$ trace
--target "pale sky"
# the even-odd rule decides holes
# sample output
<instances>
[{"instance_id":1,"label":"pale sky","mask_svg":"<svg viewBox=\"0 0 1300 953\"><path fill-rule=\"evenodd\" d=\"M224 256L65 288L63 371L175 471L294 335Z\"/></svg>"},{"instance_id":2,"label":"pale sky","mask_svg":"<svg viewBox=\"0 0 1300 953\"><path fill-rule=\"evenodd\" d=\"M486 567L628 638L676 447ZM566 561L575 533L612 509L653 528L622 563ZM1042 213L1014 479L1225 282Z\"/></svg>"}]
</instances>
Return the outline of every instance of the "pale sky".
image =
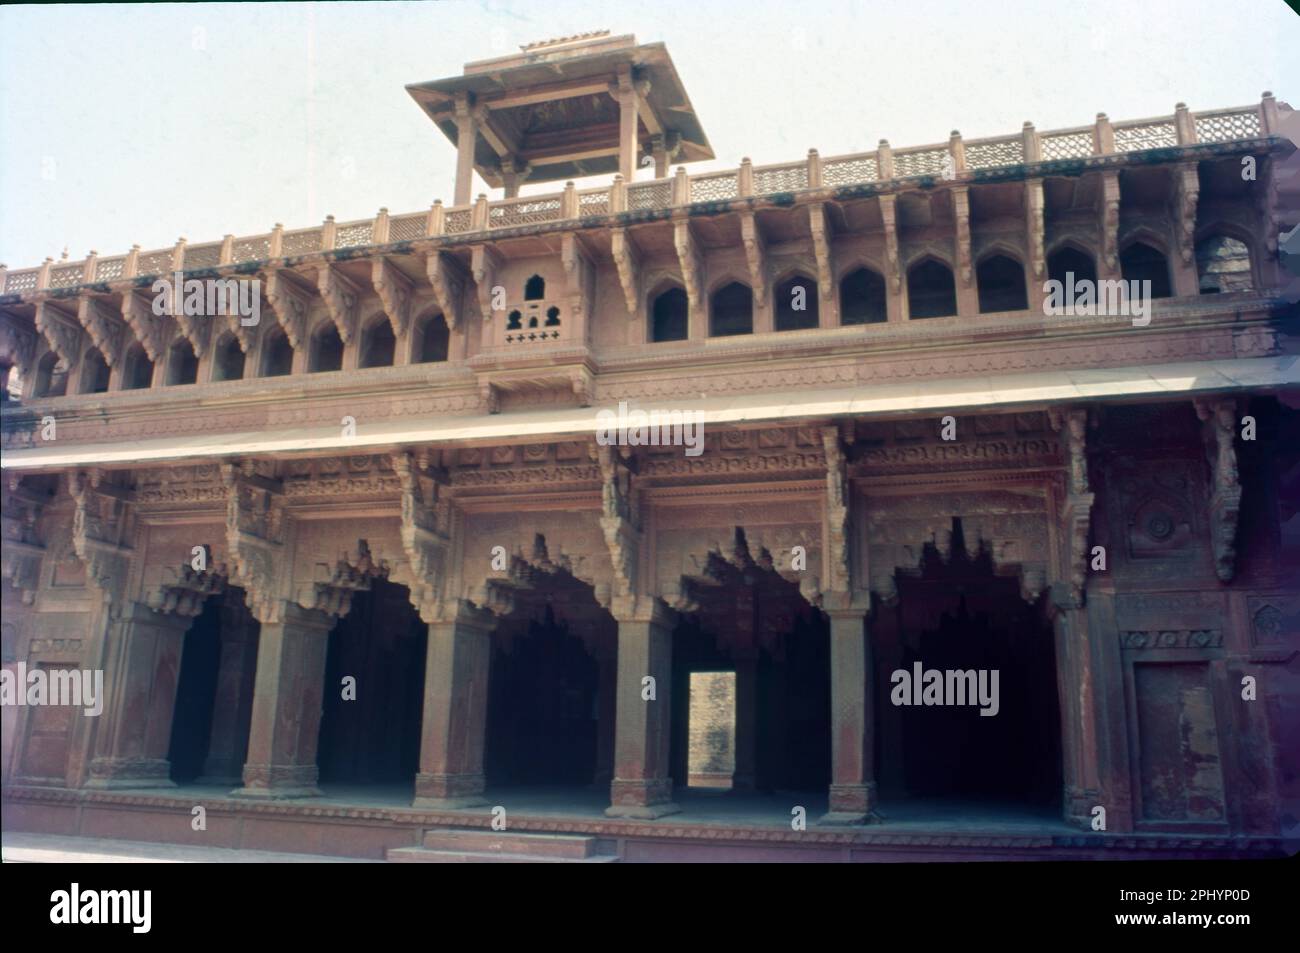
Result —
<instances>
[{"instance_id":1,"label":"pale sky","mask_svg":"<svg viewBox=\"0 0 1300 953\"><path fill-rule=\"evenodd\" d=\"M954 127L970 138L1014 133L1029 119L1041 130L1089 124L1100 110L1115 120L1171 114L1178 100L1194 110L1255 103L1264 89L1300 107L1300 19L1280 0L1055 0L849 2L845 0L639 0L447 0L443 2L0 6L0 261L12 268L37 266L45 256L83 258L92 247L103 256L172 245L181 234L194 243L319 223L327 213L341 221L426 209L435 197L451 204L455 150L407 95L405 84L460 74L464 62L514 52L523 43L602 28L666 44L718 158L690 170L735 167L745 155L758 164L797 160L815 146L823 156L870 150L884 137L896 147L943 142Z\"/></svg>"}]
</instances>

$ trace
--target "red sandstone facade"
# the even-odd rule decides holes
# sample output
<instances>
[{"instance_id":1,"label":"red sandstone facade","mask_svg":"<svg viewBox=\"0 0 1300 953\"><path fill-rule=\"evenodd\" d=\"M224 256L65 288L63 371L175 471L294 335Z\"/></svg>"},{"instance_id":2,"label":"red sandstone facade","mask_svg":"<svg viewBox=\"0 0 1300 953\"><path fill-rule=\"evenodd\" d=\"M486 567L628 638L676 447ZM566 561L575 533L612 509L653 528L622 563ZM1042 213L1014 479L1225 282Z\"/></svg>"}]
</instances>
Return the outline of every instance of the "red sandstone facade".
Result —
<instances>
[{"instance_id":1,"label":"red sandstone facade","mask_svg":"<svg viewBox=\"0 0 1300 953\"><path fill-rule=\"evenodd\" d=\"M744 856L758 844L794 859L1103 852L1275 852L1300 803L1298 440L1293 310L1277 237L1296 226L1295 115L1268 95L1255 107L1084 127L904 149L691 176L667 163L713 156L663 47L603 36L540 47L410 91L460 151L454 206L341 224L9 271L0 278L0 358L22 389L3 409L4 668L104 670L107 703L98 718L65 707L3 709L4 827L184 840L198 783L219 843L377 855L434 826L483 827L498 803L513 811L512 829L603 837L624 858ZM1008 733L978 750L1007 764L958 767L940 738L966 730L890 704L891 672L985 637L1000 647ZM735 788L802 792L757 829L692 821L684 800L687 676L713 670L735 671ZM1041 830L982 840L978 807L938 830L890 825L915 792L1006 796L995 778L1022 778L1027 802L1051 804ZM150 286L173 273L261 281L263 320L153 315ZM1043 283L1068 269L1101 280L1153 278L1152 318L1044 314ZM705 447L601 445L595 413L619 404L700 413ZM567 820L512 806L505 779L599 786L608 818L577 810ZM353 782L382 778L408 784L409 802L378 807L334 794L321 772ZM204 700L199 760L176 788L192 675ZM617 171L611 186L517 198L518 183ZM335 700L342 675L386 702L353 724ZM472 170L510 197L469 201ZM790 829L790 808L811 806L808 830ZM636 180L641 154L653 157L655 179ZM786 306L797 288L812 310Z\"/></svg>"}]
</instances>

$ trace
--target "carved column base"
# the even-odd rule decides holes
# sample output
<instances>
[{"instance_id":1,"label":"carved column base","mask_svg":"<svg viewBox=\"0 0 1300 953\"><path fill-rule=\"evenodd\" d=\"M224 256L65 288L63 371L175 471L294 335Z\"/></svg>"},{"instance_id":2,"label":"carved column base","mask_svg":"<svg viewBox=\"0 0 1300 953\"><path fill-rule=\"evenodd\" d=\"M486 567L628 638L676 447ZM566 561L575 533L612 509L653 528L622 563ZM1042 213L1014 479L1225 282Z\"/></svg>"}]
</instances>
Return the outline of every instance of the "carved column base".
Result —
<instances>
[{"instance_id":1,"label":"carved column base","mask_svg":"<svg viewBox=\"0 0 1300 953\"><path fill-rule=\"evenodd\" d=\"M611 782L611 806L605 810L606 816L640 819L653 819L681 812L681 807L672 801L672 780L667 778L630 780L617 778Z\"/></svg>"},{"instance_id":2,"label":"carved column base","mask_svg":"<svg viewBox=\"0 0 1300 953\"><path fill-rule=\"evenodd\" d=\"M816 822L821 826L833 826L856 825L880 822L880 818L875 809L877 805L877 785L873 782L862 784L831 784L829 790L829 811Z\"/></svg>"},{"instance_id":3,"label":"carved column base","mask_svg":"<svg viewBox=\"0 0 1300 953\"><path fill-rule=\"evenodd\" d=\"M257 799L283 799L317 797L322 795L317 785L318 771L316 765L268 765L251 763L245 765L243 772L243 786L229 793L231 797Z\"/></svg>"},{"instance_id":4,"label":"carved column base","mask_svg":"<svg viewBox=\"0 0 1300 953\"><path fill-rule=\"evenodd\" d=\"M94 789L177 787L170 778L170 762L164 759L121 759L95 758L90 765L90 775L83 786Z\"/></svg>"},{"instance_id":5,"label":"carved column base","mask_svg":"<svg viewBox=\"0 0 1300 953\"><path fill-rule=\"evenodd\" d=\"M482 774L464 774L458 775L418 773L415 778L415 795L412 807L430 809L458 809L485 806L489 801L484 797L485 781Z\"/></svg>"}]
</instances>

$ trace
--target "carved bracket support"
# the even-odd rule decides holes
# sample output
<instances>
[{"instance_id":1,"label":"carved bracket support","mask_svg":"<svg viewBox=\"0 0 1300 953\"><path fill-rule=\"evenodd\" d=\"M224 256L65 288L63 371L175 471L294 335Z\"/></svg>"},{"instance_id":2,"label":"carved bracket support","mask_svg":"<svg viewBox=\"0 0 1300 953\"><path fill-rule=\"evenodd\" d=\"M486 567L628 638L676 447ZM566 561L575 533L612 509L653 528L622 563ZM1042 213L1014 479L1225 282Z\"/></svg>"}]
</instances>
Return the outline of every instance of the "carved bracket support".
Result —
<instances>
[{"instance_id":1,"label":"carved bracket support","mask_svg":"<svg viewBox=\"0 0 1300 953\"><path fill-rule=\"evenodd\" d=\"M846 593L851 587L849 548L849 486L847 474L847 460L838 429L830 426L822 428L822 439L827 463L825 509L826 518L825 571L824 590Z\"/></svg>"},{"instance_id":2,"label":"carved bracket support","mask_svg":"<svg viewBox=\"0 0 1300 953\"><path fill-rule=\"evenodd\" d=\"M629 316L634 316L638 313L640 268L639 254L634 244L624 228L613 228L611 232L611 254L615 263L626 306Z\"/></svg>"},{"instance_id":3,"label":"carved bracket support","mask_svg":"<svg viewBox=\"0 0 1300 953\"><path fill-rule=\"evenodd\" d=\"M586 321L590 312L594 288L595 269L577 234L567 233L562 237L561 252L561 262L566 276L565 293L568 300L569 315L585 333ZM580 340L573 343L584 343Z\"/></svg>"},{"instance_id":4,"label":"carved bracket support","mask_svg":"<svg viewBox=\"0 0 1300 953\"><path fill-rule=\"evenodd\" d=\"M809 223L814 251L817 264L820 308L833 310L836 298L834 284L834 270L832 254L832 244L833 232L829 216L830 206L826 203L817 203L809 206Z\"/></svg>"},{"instance_id":5,"label":"carved bracket support","mask_svg":"<svg viewBox=\"0 0 1300 953\"><path fill-rule=\"evenodd\" d=\"M1025 194L1026 224L1031 272L1034 278L1040 281L1045 277L1044 197L1043 180L1035 178L1025 180Z\"/></svg>"},{"instance_id":6,"label":"carved bracket support","mask_svg":"<svg viewBox=\"0 0 1300 953\"><path fill-rule=\"evenodd\" d=\"M83 331L77 319L63 312L47 301L37 301L35 315L35 328L44 336L50 347L58 356L63 367L69 371L76 366L82 349Z\"/></svg>"},{"instance_id":7,"label":"carved bracket support","mask_svg":"<svg viewBox=\"0 0 1300 953\"><path fill-rule=\"evenodd\" d=\"M380 299L395 336L399 338L404 335L409 326L414 290L412 281L385 257L378 257L373 260L371 280L376 293Z\"/></svg>"},{"instance_id":8,"label":"carved bracket support","mask_svg":"<svg viewBox=\"0 0 1300 953\"><path fill-rule=\"evenodd\" d=\"M740 218L742 242L747 260L755 302L765 302L767 294L766 285L768 271L767 264L767 249L766 242L754 213L750 211L741 213Z\"/></svg>"},{"instance_id":9,"label":"carved bracket support","mask_svg":"<svg viewBox=\"0 0 1300 953\"><path fill-rule=\"evenodd\" d=\"M969 189L965 187L956 187L951 190L953 215L955 226L955 254L959 279L963 287L971 287L973 279L970 224Z\"/></svg>"},{"instance_id":10,"label":"carved bracket support","mask_svg":"<svg viewBox=\"0 0 1300 953\"><path fill-rule=\"evenodd\" d=\"M390 459L401 484L401 540L407 557L411 600L424 621L430 623L441 619L446 608L443 597L446 581L451 540L447 529L451 520L450 501L443 496L443 484L413 452L394 453Z\"/></svg>"},{"instance_id":11,"label":"carved bracket support","mask_svg":"<svg viewBox=\"0 0 1300 953\"><path fill-rule=\"evenodd\" d=\"M102 592L112 612L118 612L123 608L126 583L132 551L129 542L133 534L135 517L130 491L112 484L103 470L77 470L69 475L69 489L75 503L72 532L73 548L76 555L86 566L88 581Z\"/></svg>"},{"instance_id":12,"label":"carved bracket support","mask_svg":"<svg viewBox=\"0 0 1300 953\"><path fill-rule=\"evenodd\" d=\"M291 346L297 351L305 344L307 320L311 304L311 294L288 277L285 269L271 269L266 272L265 290L267 299Z\"/></svg>"},{"instance_id":13,"label":"carved bracket support","mask_svg":"<svg viewBox=\"0 0 1300 953\"><path fill-rule=\"evenodd\" d=\"M500 256L488 245L475 245L472 251L471 271L475 286L480 316L485 324L492 319L493 288L497 283L497 274L501 264Z\"/></svg>"},{"instance_id":14,"label":"carved bracket support","mask_svg":"<svg viewBox=\"0 0 1300 953\"><path fill-rule=\"evenodd\" d=\"M901 273L896 216L896 207L897 197L893 194L880 196L879 201L884 230L886 249L886 268L891 294L901 293Z\"/></svg>"},{"instance_id":15,"label":"carved bracket support","mask_svg":"<svg viewBox=\"0 0 1300 953\"><path fill-rule=\"evenodd\" d=\"M16 317L4 312L0 317L0 361L7 361L9 366L17 366L23 380L30 380L34 369L37 335L27 328L19 324Z\"/></svg>"},{"instance_id":16,"label":"carved bracket support","mask_svg":"<svg viewBox=\"0 0 1300 953\"><path fill-rule=\"evenodd\" d=\"M220 464L220 470L227 497L226 531L230 582L246 589L248 607L253 615L264 623L281 621L285 603L279 596L279 581L283 566L283 543L286 519L280 482L257 474L251 462Z\"/></svg>"},{"instance_id":17,"label":"carved bracket support","mask_svg":"<svg viewBox=\"0 0 1300 953\"><path fill-rule=\"evenodd\" d=\"M602 478L602 511L600 522L613 568L613 601L616 613L632 611L638 596L639 582L639 556L642 537L640 518L639 495L633 484L632 460L626 449L607 445L597 445L596 452Z\"/></svg>"},{"instance_id":18,"label":"carved bracket support","mask_svg":"<svg viewBox=\"0 0 1300 953\"><path fill-rule=\"evenodd\" d=\"M360 289L336 267L331 265L323 265L317 269L317 287L329 315L337 328L341 340L344 345L350 344L355 336L358 320L358 307L361 296Z\"/></svg>"},{"instance_id":19,"label":"carved bracket support","mask_svg":"<svg viewBox=\"0 0 1300 953\"><path fill-rule=\"evenodd\" d=\"M1189 265L1193 264L1199 184L1198 164L1194 162L1180 164L1175 171L1174 218L1176 229L1178 250L1183 263Z\"/></svg>"},{"instance_id":20,"label":"carved bracket support","mask_svg":"<svg viewBox=\"0 0 1300 953\"><path fill-rule=\"evenodd\" d=\"M705 280L703 259L694 236L689 220L684 219L674 222L674 243L692 315L700 314L703 307L703 291Z\"/></svg>"},{"instance_id":21,"label":"carved bracket support","mask_svg":"<svg viewBox=\"0 0 1300 953\"><path fill-rule=\"evenodd\" d=\"M461 322L461 303L464 291L465 277L459 264L452 258L438 251L433 251L425 258L426 274L449 331L454 331Z\"/></svg>"},{"instance_id":22,"label":"carved bracket support","mask_svg":"<svg viewBox=\"0 0 1300 953\"><path fill-rule=\"evenodd\" d=\"M1119 270L1118 253L1118 241L1120 196L1119 175L1118 171L1102 171L1101 176L1101 189L1098 206L1098 227L1101 240L1101 256L1102 271L1107 274L1117 274Z\"/></svg>"},{"instance_id":23,"label":"carved bracket support","mask_svg":"<svg viewBox=\"0 0 1300 953\"><path fill-rule=\"evenodd\" d=\"M93 343L103 356L109 367L116 367L124 355L129 332L125 323L118 313L103 300L87 295L82 295L79 301L78 318L81 324L88 332Z\"/></svg>"}]
</instances>

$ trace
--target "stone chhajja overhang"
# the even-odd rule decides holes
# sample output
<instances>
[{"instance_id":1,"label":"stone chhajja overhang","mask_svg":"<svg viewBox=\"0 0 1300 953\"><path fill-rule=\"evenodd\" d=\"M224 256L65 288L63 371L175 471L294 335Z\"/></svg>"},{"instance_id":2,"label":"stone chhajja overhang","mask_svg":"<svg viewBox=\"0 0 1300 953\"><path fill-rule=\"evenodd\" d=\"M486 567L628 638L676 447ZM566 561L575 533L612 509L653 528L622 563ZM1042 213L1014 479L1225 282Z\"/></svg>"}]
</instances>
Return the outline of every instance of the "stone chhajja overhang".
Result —
<instances>
[{"instance_id":1,"label":"stone chhajja overhang","mask_svg":"<svg viewBox=\"0 0 1300 953\"><path fill-rule=\"evenodd\" d=\"M1275 357L985 376L934 382L786 392L678 401L641 401L629 404L629 411L693 414L704 428L881 416L912 416L1142 400L1196 399L1247 392L1260 393L1300 387L1300 364L1293 355ZM617 414L618 406L598 406L440 418L424 422L401 421L370 424L358 417L355 435L347 435L342 427L312 427L72 444L59 440L43 445L35 434L29 447L9 449L0 460L0 467L10 472L46 472L64 469L267 456L286 457L325 452L389 452L413 445L468 446L594 436L601 424L601 410Z\"/></svg>"}]
</instances>

